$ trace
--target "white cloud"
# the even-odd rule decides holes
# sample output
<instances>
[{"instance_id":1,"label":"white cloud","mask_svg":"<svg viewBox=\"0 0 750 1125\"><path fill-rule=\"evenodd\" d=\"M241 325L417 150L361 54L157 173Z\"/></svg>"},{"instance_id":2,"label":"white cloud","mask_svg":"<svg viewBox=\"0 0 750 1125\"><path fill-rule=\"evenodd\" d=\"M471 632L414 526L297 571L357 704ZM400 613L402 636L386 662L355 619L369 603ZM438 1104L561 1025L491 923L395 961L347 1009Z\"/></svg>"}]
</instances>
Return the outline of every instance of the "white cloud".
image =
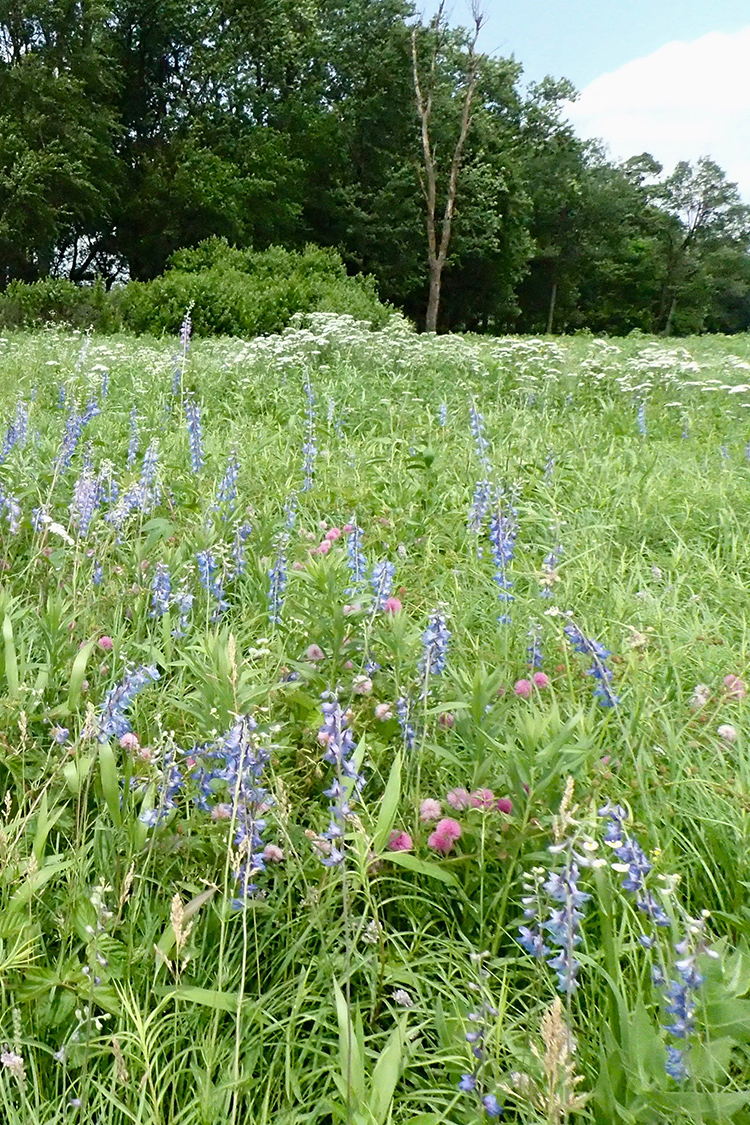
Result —
<instances>
[{"instance_id":1,"label":"white cloud","mask_svg":"<svg viewBox=\"0 0 750 1125\"><path fill-rule=\"evenodd\" d=\"M730 180L737 182L743 195L750 200L750 26L734 33L713 32L691 42L672 41L650 55L636 60L592 81L582 92L578 101L568 106L568 115L580 136L601 138L608 144L613 157L621 160L645 151L652 153L669 171L679 159L693 160L708 155L724 169Z\"/></svg>"}]
</instances>

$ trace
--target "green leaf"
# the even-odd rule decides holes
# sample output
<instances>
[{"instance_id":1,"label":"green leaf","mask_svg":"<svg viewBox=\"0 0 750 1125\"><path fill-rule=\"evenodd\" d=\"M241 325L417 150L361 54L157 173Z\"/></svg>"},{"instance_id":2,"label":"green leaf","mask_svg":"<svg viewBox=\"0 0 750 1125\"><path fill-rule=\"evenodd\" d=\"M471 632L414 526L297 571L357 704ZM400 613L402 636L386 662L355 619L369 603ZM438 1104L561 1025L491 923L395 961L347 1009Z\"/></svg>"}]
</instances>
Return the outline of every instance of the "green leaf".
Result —
<instances>
[{"instance_id":1,"label":"green leaf","mask_svg":"<svg viewBox=\"0 0 750 1125\"><path fill-rule=\"evenodd\" d=\"M402 1018L398 1026L394 1028L373 1070L369 1107L376 1125L385 1125L391 1106L395 1089L401 1074L403 1053L405 1041L405 1017Z\"/></svg>"},{"instance_id":2,"label":"green leaf","mask_svg":"<svg viewBox=\"0 0 750 1125\"><path fill-rule=\"evenodd\" d=\"M364 1059L359 1038L355 1032L347 1005L346 999L335 978L333 982L339 1029L339 1044L340 1070L345 1084L348 1077L350 1082L350 1094L356 1105L363 1105L365 1098L365 1082ZM346 1084L343 1089L346 1095Z\"/></svg>"},{"instance_id":3,"label":"green leaf","mask_svg":"<svg viewBox=\"0 0 750 1125\"><path fill-rule=\"evenodd\" d=\"M456 877L449 871L437 864L426 862L407 852L389 852L387 856L388 860L417 874L435 879L453 887L458 885Z\"/></svg>"},{"instance_id":4,"label":"green leaf","mask_svg":"<svg viewBox=\"0 0 750 1125\"><path fill-rule=\"evenodd\" d=\"M83 681L85 677L87 662L96 643L96 638L92 638L80 649L73 662L70 679L67 703L69 711L75 711L79 705Z\"/></svg>"},{"instance_id":5,"label":"green leaf","mask_svg":"<svg viewBox=\"0 0 750 1125\"><path fill-rule=\"evenodd\" d=\"M376 855L380 855L388 840L400 799L402 756L398 751L390 769L388 780L381 801L373 839L373 850Z\"/></svg>"},{"instance_id":6,"label":"green leaf","mask_svg":"<svg viewBox=\"0 0 750 1125\"><path fill-rule=\"evenodd\" d=\"M158 987L154 990L159 996L170 997L176 1000L182 1000L203 1006L236 1014L239 997L237 992L230 993L217 990L201 988L196 986L179 985L172 987Z\"/></svg>"},{"instance_id":7,"label":"green leaf","mask_svg":"<svg viewBox=\"0 0 750 1125\"><path fill-rule=\"evenodd\" d=\"M5 670L9 696L12 698L18 695L19 685L18 667L12 622L8 614L4 617L2 629L4 642Z\"/></svg>"}]
</instances>

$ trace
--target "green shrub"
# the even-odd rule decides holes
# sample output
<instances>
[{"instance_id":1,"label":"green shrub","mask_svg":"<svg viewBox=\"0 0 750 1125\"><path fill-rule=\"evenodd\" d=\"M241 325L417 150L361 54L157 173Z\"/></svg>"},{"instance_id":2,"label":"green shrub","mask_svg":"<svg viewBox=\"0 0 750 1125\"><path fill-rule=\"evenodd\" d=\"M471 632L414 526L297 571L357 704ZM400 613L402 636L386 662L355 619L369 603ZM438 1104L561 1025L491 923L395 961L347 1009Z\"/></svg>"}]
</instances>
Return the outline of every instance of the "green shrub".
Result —
<instances>
[{"instance_id":1,"label":"green shrub","mask_svg":"<svg viewBox=\"0 0 750 1125\"><path fill-rule=\"evenodd\" d=\"M33 283L14 281L0 295L0 329L34 327L47 323L64 324L79 328L93 328L103 332L113 331L122 326L116 305L99 279L93 286L79 286L67 279L48 277Z\"/></svg>"},{"instance_id":2,"label":"green shrub","mask_svg":"<svg viewBox=\"0 0 750 1125\"><path fill-rule=\"evenodd\" d=\"M125 326L139 332L176 334L188 306L192 306L193 329L198 336L219 334L249 336L279 332L287 326L295 313L326 311L349 314L378 328L387 322L391 310L379 301L373 279L364 276L349 277L339 255L333 250L308 245L302 253L275 247L262 252L232 248L222 239L214 238L174 254L164 275L145 283L131 282L115 296Z\"/></svg>"}]
</instances>

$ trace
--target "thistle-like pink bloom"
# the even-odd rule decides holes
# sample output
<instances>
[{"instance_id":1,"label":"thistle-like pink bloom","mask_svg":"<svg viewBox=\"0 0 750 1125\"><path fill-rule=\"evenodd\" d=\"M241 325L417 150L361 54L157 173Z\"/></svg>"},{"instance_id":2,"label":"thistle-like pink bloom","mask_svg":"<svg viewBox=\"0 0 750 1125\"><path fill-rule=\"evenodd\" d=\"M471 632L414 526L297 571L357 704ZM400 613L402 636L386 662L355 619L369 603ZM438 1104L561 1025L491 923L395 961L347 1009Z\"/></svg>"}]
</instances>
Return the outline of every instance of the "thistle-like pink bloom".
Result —
<instances>
[{"instance_id":1,"label":"thistle-like pink bloom","mask_svg":"<svg viewBox=\"0 0 750 1125\"><path fill-rule=\"evenodd\" d=\"M534 686L541 690L547 688L549 685L549 677L543 672L534 672L532 679Z\"/></svg>"},{"instance_id":2,"label":"thistle-like pink bloom","mask_svg":"<svg viewBox=\"0 0 750 1125\"><path fill-rule=\"evenodd\" d=\"M329 541L336 541L341 537L342 533L341 529L337 527L333 527L326 532L325 539Z\"/></svg>"},{"instance_id":3,"label":"thistle-like pink bloom","mask_svg":"<svg viewBox=\"0 0 750 1125\"><path fill-rule=\"evenodd\" d=\"M267 844L263 852L264 859L268 862L281 863L284 859L284 853L282 848L274 844Z\"/></svg>"},{"instance_id":4,"label":"thistle-like pink bloom","mask_svg":"<svg viewBox=\"0 0 750 1125\"><path fill-rule=\"evenodd\" d=\"M376 718L380 721L385 721L391 718L393 713L389 703L380 703L375 706L374 713Z\"/></svg>"},{"instance_id":5,"label":"thistle-like pink bloom","mask_svg":"<svg viewBox=\"0 0 750 1125\"><path fill-rule=\"evenodd\" d=\"M114 645L113 639L110 636L106 635L100 638L98 642L99 646L103 651L108 652L112 650Z\"/></svg>"},{"instance_id":6,"label":"thistle-like pink bloom","mask_svg":"<svg viewBox=\"0 0 750 1125\"><path fill-rule=\"evenodd\" d=\"M462 835L462 829L459 823L451 818L443 818L437 824L435 830L428 838L428 846L440 852L444 855L448 854L452 849L454 844Z\"/></svg>"},{"instance_id":7,"label":"thistle-like pink bloom","mask_svg":"<svg viewBox=\"0 0 750 1125\"><path fill-rule=\"evenodd\" d=\"M387 613L396 613L402 611L402 602L396 597L390 596L383 602L383 611Z\"/></svg>"},{"instance_id":8,"label":"thistle-like pink bloom","mask_svg":"<svg viewBox=\"0 0 750 1125\"><path fill-rule=\"evenodd\" d=\"M306 651L306 659L309 661L319 661L325 659L325 655L322 649L317 644L313 643L308 648Z\"/></svg>"},{"instance_id":9,"label":"thistle-like pink bloom","mask_svg":"<svg viewBox=\"0 0 750 1125\"><path fill-rule=\"evenodd\" d=\"M449 712L444 712L439 717L439 725L445 729L452 729L455 723L455 716Z\"/></svg>"},{"instance_id":10,"label":"thistle-like pink bloom","mask_svg":"<svg viewBox=\"0 0 750 1125\"><path fill-rule=\"evenodd\" d=\"M441 804L438 800L431 798L424 799L420 806L420 818L423 822L438 821L442 814L442 808Z\"/></svg>"},{"instance_id":11,"label":"thistle-like pink bloom","mask_svg":"<svg viewBox=\"0 0 750 1125\"><path fill-rule=\"evenodd\" d=\"M530 697L533 691L533 683L528 679L522 678L515 682L514 688L515 694L526 699Z\"/></svg>"},{"instance_id":12,"label":"thistle-like pink bloom","mask_svg":"<svg viewBox=\"0 0 750 1125\"><path fill-rule=\"evenodd\" d=\"M390 836L388 843L388 849L392 851L402 851L404 852L413 850L413 842L411 837L407 832L401 831L393 831Z\"/></svg>"},{"instance_id":13,"label":"thistle-like pink bloom","mask_svg":"<svg viewBox=\"0 0 750 1125\"><path fill-rule=\"evenodd\" d=\"M745 684L741 678L733 674L729 674L724 678L724 682L726 693L729 698L742 699L747 695Z\"/></svg>"},{"instance_id":14,"label":"thistle-like pink bloom","mask_svg":"<svg viewBox=\"0 0 750 1125\"><path fill-rule=\"evenodd\" d=\"M135 733L128 732L121 737L119 743L121 747L129 751L134 752L140 749L139 739Z\"/></svg>"},{"instance_id":15,"label":"thistle-like pink bloom","mask_svg":"<svg viewBox=\"0 0 750 1125\"><path fill-rule=\"evenodd\" d=\"M470 802L472 807L488 810L494 807L496 799L492 791L486 788L481 788L474 791L470 794Z\"/></svg>"},{"instance_id":16,"label":"thistle-like pink bloom","mask_svg":"<svg viewBox=\"0 0 750 1125\"><path fill-rule=\"evenodd\" d=\"M717 729L717 733L721 739L729 743L733 743L737 741L738 737L738 732L736 728L730 724L722 724Z\"/></svg>"},{"instance_id":17,"label":"thistle-like pink bloom","mask_svg":"<svg viewBox=\"0 0 750 1125\"><path fill-rule=\"evenodd\" d=\"M471 800L468 791L463 788L456 788L449 791L446 795L446 801L453 809L458 811L470 807Z\"/></svg>"},{"instance_id":18,"label":"thistle-like pink bloom","mask_svg":"<svg viewBox=\"0 0 750 1125\"><path fill-rule=\"evenodd\" d=\"M506 814L511 814L513 810L513 804L511 800L507 798L499 798L496 803L497 810Z\"/></svg>"}]
</instances>

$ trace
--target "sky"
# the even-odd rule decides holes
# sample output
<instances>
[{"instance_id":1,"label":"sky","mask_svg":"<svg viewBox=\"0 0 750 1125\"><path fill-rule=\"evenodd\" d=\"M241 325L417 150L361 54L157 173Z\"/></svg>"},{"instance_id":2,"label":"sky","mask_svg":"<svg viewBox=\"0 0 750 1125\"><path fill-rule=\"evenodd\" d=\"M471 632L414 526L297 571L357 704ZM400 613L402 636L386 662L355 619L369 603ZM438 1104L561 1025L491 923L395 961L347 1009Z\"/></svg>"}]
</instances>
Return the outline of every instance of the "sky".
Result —
<instances>
[{"instance_id":1,"label":"sky","mask_svg":"<svg viewBox=\"0 0 750 1125\"><path fill-rule=\"evenodd\" d=\"M479 48L488 53L514 56L524 66L524 80L538 80L547 74L569 78L580 91L579 100L569 107L568 115L581 136L604 139L614 160L649 151L670 171L678 160L711 156L738 185L745 199L750 203L750 0L483 0L486 17ZM471 20L468 0L447 0L446 9L453 24L468 24ZM421 5L426 19L436 10L438 0L427 0Z\"/></svg>"}]
</instances>

